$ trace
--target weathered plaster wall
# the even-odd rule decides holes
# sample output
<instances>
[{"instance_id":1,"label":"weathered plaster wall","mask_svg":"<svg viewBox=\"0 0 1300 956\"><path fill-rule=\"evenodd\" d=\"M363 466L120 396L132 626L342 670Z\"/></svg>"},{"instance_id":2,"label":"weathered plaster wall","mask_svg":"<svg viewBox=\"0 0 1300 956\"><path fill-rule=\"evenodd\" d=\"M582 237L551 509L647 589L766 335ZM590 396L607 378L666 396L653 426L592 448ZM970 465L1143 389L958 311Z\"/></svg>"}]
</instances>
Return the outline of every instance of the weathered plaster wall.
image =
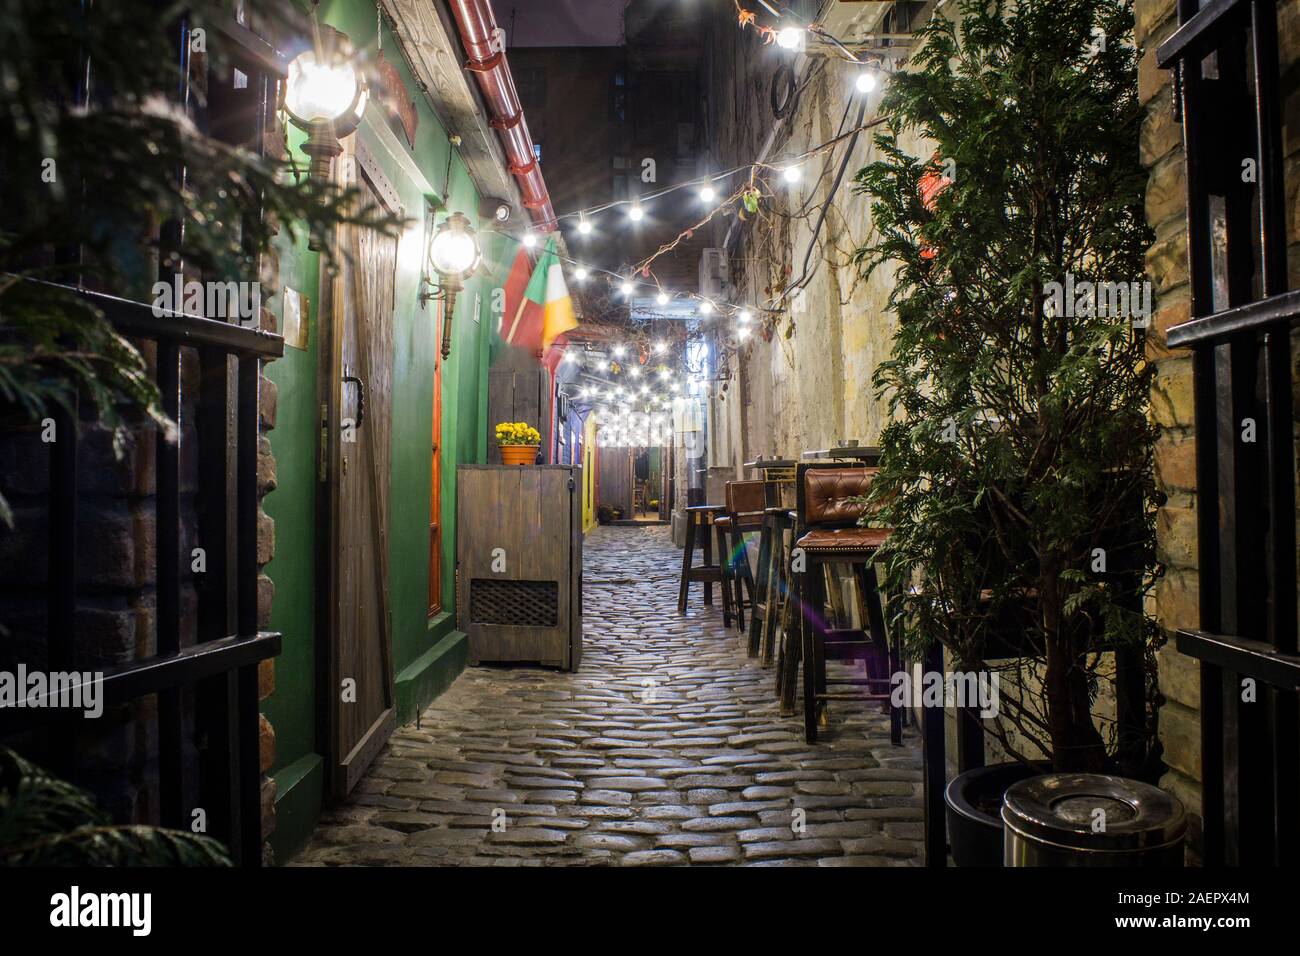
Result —
<instances>
[{"instance_id":1,"label":"weathered plaster wall","mask_svg":"<svg viewBox=\"0 0 1300 956\"><path fill-rule=\"evenodd\" d=\"M892 331L885 305L892 279L887 269L865 278L851 256L868 237L869 201L854 190L854 174L877 157L871 130L866 130L856 140L803 162L801 180L792 186L773 175L771 213L741 227L730 250L733 301L777 310L729 363L738 380L730 386L714 417L718 442L710 447L713 465L735 467L759 454L793 456L846 438L874 444L887 414L871 383L873 370L888 353ZM731 166L754 161L774 126L778 129L766 162L778 166L856 127L864 96L855 90L858 67L832 57L803 62L803 89L796 109L784 120L774 115L770 86L784 57L729 22L714 23L706 68L715 97L707 139L720 153L719 165ZM802 291L780 300L781 290L804 274L805 255L811 280ZM879 117L880 89L865 97L864 125ZM814 243L818 212L833 194L824 223ZM849 158L839 189L832 186L847 150ZM918 140L905 143L921 156L928 148ZM715 245L724 244L725 223L715 232Z\"/></svg>"}]
</instances>

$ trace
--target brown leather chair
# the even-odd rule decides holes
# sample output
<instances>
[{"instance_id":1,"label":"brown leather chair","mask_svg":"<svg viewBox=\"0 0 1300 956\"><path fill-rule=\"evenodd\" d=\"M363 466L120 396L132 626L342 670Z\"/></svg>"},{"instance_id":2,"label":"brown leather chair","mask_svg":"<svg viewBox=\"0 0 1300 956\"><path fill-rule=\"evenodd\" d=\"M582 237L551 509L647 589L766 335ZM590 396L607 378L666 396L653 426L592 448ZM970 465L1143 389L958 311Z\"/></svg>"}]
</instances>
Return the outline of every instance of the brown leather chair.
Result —
<instances>
[{"instance_id":1,"label":"brown leather chair","mask_svg":"<svg viewBox=\"0 0 1300 956\"><path fill-rule=\"evenodd\" d=\"M889 530L857 526L867 507L857 499L867 494L877 471L875 467L812 470L803 475L802 533L798 535L793 553L804 560L795 562L793 576L796 605L801 611L799 624L803 675L805 733L808 742L815 742L826 702L835 699L880 701L890 716L891 742L901 744L901 711L890 706L892 674L901 667L898 643L889 641L875 565L876 555L888 536ZM850 565L857 583L867 628L832 627L826 609L825 566L832 563ZM827 681L826 659L862 661L866 676ZM866 693L843 694L828 692L828 684L864 686Z\"/></svg>"},{"instance_id":2,"label":"brown leather chair","mask_svg":"<svg viewBox=\"0 0 1300 956\"><path fill-rule=\"evenodd\" d=\"M752 611L754 605L755 585L748 558L744 534L761 531L766 498L766 483L761 480L738 480L725 483L726 511L715 518L714 523L723 582L724 626L731 626L733 605L737 628L743 633L745 629L744 609L747 605Z\"/></svg>"},{"instance_id":3,"label":"brown leather chair","mask_svg":"<svg viewBox=\"0 0 1300 956\"><path fill-rule=\"evenodd\" d=\"M774 654L776 692L780 702L780 713L787 716L794 713L798 695L799 663L802 651L799 612L791 599L794 595L794 583L791 571L791 559L799 537L805 532L804 515L806 508L806 475L812 471L832 469L839 470L864 467L860 461L837 461L815 460L796 463L794 484L795 508L779 516L769 514L769 519L775 518L782 542L788 541L788 545L782 545L780 560L775 561L772 583L780 603L779 614L773 615L770 630L765 621L761 656L765 667Z\"/></svg>"}]
</instances>

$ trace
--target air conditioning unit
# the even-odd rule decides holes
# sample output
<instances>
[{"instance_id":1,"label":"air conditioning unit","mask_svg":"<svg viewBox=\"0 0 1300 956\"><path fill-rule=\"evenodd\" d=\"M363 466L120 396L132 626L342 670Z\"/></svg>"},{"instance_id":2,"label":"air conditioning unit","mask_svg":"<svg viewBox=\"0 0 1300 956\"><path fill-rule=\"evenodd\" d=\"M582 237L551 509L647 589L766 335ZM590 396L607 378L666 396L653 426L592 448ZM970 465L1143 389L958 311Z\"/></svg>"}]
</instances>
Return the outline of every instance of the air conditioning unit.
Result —
<instances>
[{"instance_id":1,"label":"air conditioning unit","mask_svg":"<svg viewBox=\"0 0 1300 956\"><path fill-rule=\"evenodd\" d=\"M702 251L699 272L699 294L703 297L714 300L726 299L729 276L728 260L725 252L722 248L710 247Z\"/></svg>"},{"instance_id":2,"label":"air conditioning unit","mask_svg":"<svg viewBox=\"0 0 1300 956\"><path fill-rule=\"evenodd\" d=\"M825 32L847 46L863 45L869 42L867 38L877 30L885 14L894 5L880 0L828 0L823 5L817 21ZM818 52L830 52L819 48Z\"/></svg>"}]
</instances>

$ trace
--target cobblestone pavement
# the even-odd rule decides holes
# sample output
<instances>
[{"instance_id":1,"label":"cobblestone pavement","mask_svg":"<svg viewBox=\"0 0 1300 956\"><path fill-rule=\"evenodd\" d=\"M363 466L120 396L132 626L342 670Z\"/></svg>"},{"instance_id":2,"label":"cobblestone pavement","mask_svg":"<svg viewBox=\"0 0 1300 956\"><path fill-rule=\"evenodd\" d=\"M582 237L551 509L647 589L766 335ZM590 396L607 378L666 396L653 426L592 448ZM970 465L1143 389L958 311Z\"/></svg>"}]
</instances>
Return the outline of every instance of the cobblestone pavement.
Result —
<instances>
[{"instance_id":1,"label":"cobblestone pavement","mask_svg":"<svg viewBox=\"0 0 1300 956\"><path fill-rule=\"evenodd\" d=\"M909 727L902 748L889 744L887 717L874 705L833 701L830 731L815 745L804 744L800 717L781 717L773 692L773 673L746 656L743 639L722 627L720 604L705 608L696 584L686 616L675 608L680 557L664 528L601 528L586 538L584 659L577 674L521 666L470 668L424 712L419 725L399 729L347 804L329 810L296 864L429 865L917 865L921 857L920 757L917 736Z\"/></svg>"}]
</instances>

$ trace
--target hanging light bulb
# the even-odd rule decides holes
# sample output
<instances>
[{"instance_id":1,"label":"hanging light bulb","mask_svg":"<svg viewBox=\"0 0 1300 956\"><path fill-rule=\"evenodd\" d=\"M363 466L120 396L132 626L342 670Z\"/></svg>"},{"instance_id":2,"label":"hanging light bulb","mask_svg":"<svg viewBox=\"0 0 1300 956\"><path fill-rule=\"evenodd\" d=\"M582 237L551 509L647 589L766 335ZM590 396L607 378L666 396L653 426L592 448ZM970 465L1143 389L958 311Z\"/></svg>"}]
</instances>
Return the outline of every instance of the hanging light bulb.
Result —
<instances>
[{"instance_id":1,"label":"hanging light bulb","mask_svg":"<svg viewBox=\"0 0 1300 956\"><path fill-rule=\"evenodd\" d=\"M782 174L785 181L789 183L795 183L799 181L801 177L801 171L797 165L792 165L785 168Z\"/></svg>"},{"instance_id":2,"label":"hanging light bulb","mask_svg":"<svg viewBox=\"0 0 1300 956\"><path fill-rule=\"evenodd\" d=\"M797 49L804 43L804 30L800 28L792 26L783 27L778 33L776 42L782 49L793 50Z\"/></svg>"},{"instance_id":3,"label":"hanging light bulb","mask_svg":"<svg viewBox=\"0 0 1300 956\"><path fill-rule=\"evenodd\" d=\"M634 222L640 222L644 217L644 212L640 204L636 203L629 208L628 217Z\"/></svg>"},{"instance_id":4,"label":"hanging light bulb","mask_svg":"<svg viewBox=\"0 0 1300 956\"><path fill-rule=\"evenodd\" d=\"M743 326L739 328L737 333L739 340L743 341L747 340L750 334L750 328L746 326Z\"/></svg>"},{"instance_id":5,"label":"hanging light bulb","mask_svg":"<svg viewBox=\"0 0 1300 956\"><path fill-rule=\"evenodd\" d=\"M653 348L655 353L659 354L663 353L666 349L666 343L661 340L655 342Z\"/></svg>"},{"instance_id":6,"label":"hanging light bulb","mask_svg":"<svg viewBox=\"0 0 1300 956\"><path fill-rule=\"evenodd\" d=\"M878 85L878 79L874 72L867 70L863 70L857 77L855 81L855 86L858 91L862 93L869 93L875 90Z\"/></svg>"},{"instance_id":7,"label":"hanging light bulb","mask_svg":"<svg viewBox=\"0 0 1300 956\"><path fill-rule=\"evenodd\" d=\"M661 290L657 297L658 304L662 306L667 305L669 301L669 297L666 293Z\"/></svg>"},{"instance_id":8,"label":"hanging light bulb","mask_svg":"<svg viewBox=\"0 0 1300 956\"><path fill-rule=\"evenodd\" d=\"M564 361L568 363L576 363L579 359L577 352L570 352L566 351L564 355Z\"/></svg>"},{"instance_id":9,"label":"hanging light bulb","mask_svg":"<svg viewBox=\"0 0 1300 956\"><path fill-rule=\"evenodd\" d=\"M614 347L613 352L614 356L618 358L624 357L626 353L626 347L620 344Z\"/></svg>"},{"instance_id":10,"label":"hanging light bulb","mask_svg":"<svg viewBox=\"0 0 1300 956\"><path fill-rule=\"evenodd\" d=\"M698 310L701 315L708 315L712 313L714 308L712 302L707 299L703 299L700 303Z\"/></svg>"},{"instance_id":11,"label":"hanging light bulb","mask_svg":"<svg viewBox=\"0 0 1300 956\"><path fill-rule=\"evenodd\" d=\"M639 379L642 373L640 369L635 367L631 370L630 374L633 379Z\"/></svg>"},{"instance_id":12,"label":"hanging light bulb","mask_svg":"<svg viewBox=\"0 0 1300 956\"><path fill-rule=\"evenodd\" d=\"M592 231L592 226L585 216L580 218L578 226L579 233L583 235L589 235Z\"/></svg>"},{"instance_id":13,"label":"hanging light bulb","mask_svg":"<svg viewBox=\"0 0 1300 956\"><path fill-rule=\"evenodd\" d=\"M752 313L746 309L742 309L737 316L739 322L743 325L748 324L752 319Z\"/></svg>"},{"instance_id":14,"label":"hanging light bulb","mask_svg":"<svg viewBox=\"0 0 1300 956\"><path fill-rule=\"evenodd\" d=\"M712 203L716 198L716 192L711 183L705 183L699 193L701 201L705 203Z\"/></svg>"},{"instance_id":15,"label":"hanging light bulb","mask_svg":"<svg viewBox=\"0 0 1300 956\"><path fill-rule=\"evenodd\" d=\"M621 291L623 295L629 297L633 294L634 288L633 284L628 280L623 280L621 287Z\"/></svg>"},{"instance_id":16,"label":"hanging light bulb","mask_svg":"<svg viewBox=\"0 0 1300 956\"><path fill-rule=\"evenodd\" d=\"M523 235L523 245L528 248L532 248L536 246L537 242L536 236L530 232Z\"/></svg>"}]
</instances>

